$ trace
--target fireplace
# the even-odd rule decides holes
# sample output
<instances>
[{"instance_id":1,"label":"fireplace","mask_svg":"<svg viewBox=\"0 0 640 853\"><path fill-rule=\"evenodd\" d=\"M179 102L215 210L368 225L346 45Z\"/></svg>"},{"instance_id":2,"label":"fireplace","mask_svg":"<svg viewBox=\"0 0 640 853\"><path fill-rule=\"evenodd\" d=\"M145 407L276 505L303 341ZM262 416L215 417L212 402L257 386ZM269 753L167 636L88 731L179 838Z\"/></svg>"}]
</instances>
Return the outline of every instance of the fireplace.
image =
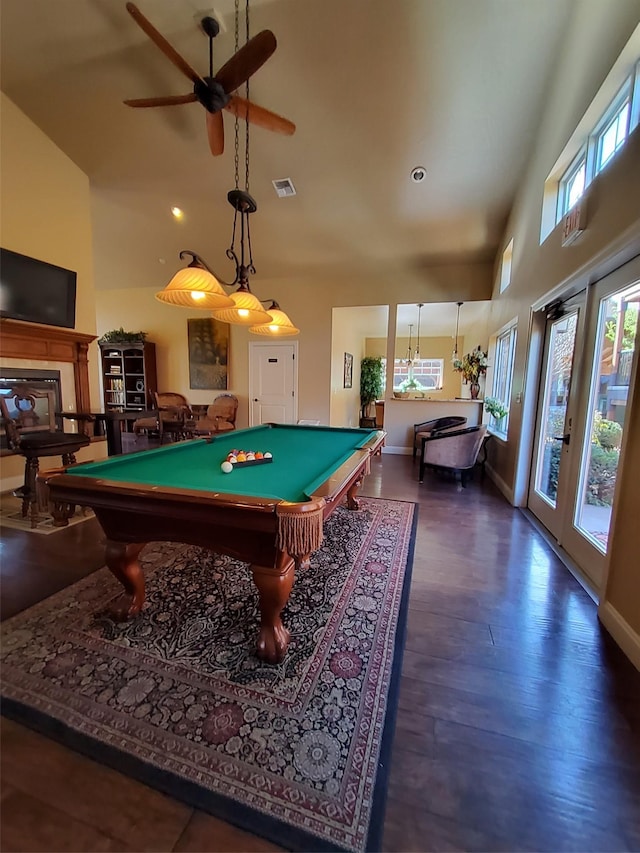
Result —
<instances>
[{"instance_id":1,"label":"fireplace","mask_svg":"<svg viewBox=\"0 0 640 853\"><path fill-rule=\"evenodd\" d=\"M72 364L75 395L74 407L81 412L90 411L89 379L88 372L88 348L90 343L96 339L96 335L89 335L70 330L14 321L3 318L0 322L0 358L48 362L53 363L60 362ZM66 406L69 400L64 400Z\"/></svg>"},{"instance_id":2,"label":"fireplace","mask_svg":"<svg viewBox=\"0 0 640 853\"><path fill-rule=\"evenodd\" d=\"M9 413L13 418L15 407L11 399L14 389L27 387L40 391L47 392L47 396L36 398L35 417L34 422L28 426L29 431L48 430L53 426L58 429L62 429L62 419L55 416L61 409L61 378L60 371L53 370L0 367L0 394L4 396L7 402ZM0 450L7 450L7 445L5 431L0 428Z\"/></svg>"}]
</instances>

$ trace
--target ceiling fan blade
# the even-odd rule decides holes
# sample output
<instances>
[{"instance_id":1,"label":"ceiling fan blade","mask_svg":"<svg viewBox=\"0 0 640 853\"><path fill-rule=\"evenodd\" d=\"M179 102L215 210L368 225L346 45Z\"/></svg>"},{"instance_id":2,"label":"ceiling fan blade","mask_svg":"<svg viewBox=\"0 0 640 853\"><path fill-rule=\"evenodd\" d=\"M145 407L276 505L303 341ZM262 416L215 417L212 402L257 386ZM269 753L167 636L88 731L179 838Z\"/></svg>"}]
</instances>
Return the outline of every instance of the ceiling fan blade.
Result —
<instances>
[{"instance_id":1,"label":"ceiling fan blade","mask_svg":"<svg viewBox=\"0 0 640 853\"><path fill-rule=\"evenodd\" d=\"M217 156L222 154L224 150L224 129L222 116L221 112L212 113L206 112L206 123L209 145L212 155Z\"/></svg>"},{"instance_id":2,"label":"ceiling fan blade","mask_svg":"<svg viewBox=\"0 0 640 853\"><path fill-rule=\"evenodd\" d=\"M285 118L253 103L243 98L233 95L225 108L240 119L247 120L252 123L263 128L286 135L292 135L296 129L296 125Z\"/></svg>"},{"instance_id":3,"label":"ceiling fan blade","mask_svg":"<svg viewBox=\"0 0 640 853\"><path fill-rule=\"evenodd\" d=\"M127 10L139 26L174 65L186 76L194 83L201 80L200 75L186 62L160 33L153 26L132 2L127 2L126 6Z\"/></svg>"},{"instance_id":4,"label":"ceiling fan blade","mask_svg":"<svg viewBox=\"0 0 640 853\"><path fill-rule=\"evenodd\" d=\"M123 100L123 103L131 107L139 107L137 108L179 105L198 101L194 93L184 95L159 97L150 98L132 99Z\"/></svg>"},{"instance_id":5,"label":"ceiling fan blade","mask_svg":"<svg viewBox=\"0 0 640 853\"><path fill-rule=\"evenodd\" d=\"M231 57L216 74L215 78L222 86L228 95L239 87L261 67L274 52L277 46L277 42L273 33L268 30L263 30L252 38Z\"/></svg>"}]
</instances>

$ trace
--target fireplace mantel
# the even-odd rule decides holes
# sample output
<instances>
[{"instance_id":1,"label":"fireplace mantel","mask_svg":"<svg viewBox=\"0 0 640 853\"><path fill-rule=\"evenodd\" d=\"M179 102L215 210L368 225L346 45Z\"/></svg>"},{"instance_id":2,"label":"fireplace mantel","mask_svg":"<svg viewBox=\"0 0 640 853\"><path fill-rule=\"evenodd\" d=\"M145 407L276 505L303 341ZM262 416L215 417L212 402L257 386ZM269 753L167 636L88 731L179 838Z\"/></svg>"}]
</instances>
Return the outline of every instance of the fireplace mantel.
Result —
<instances>
[{"instance_id":1,"label":"fireplace mantel","mask_svg":"<svg viewBox=\"0 0 640 853\"><path fill-rule=\"evenodd\" d=\"M58 362L68 362L73 363L77 411L82 412L90 410L90 401L88 363L88 346L97 336L77 332L72 330L3 319L0 322L0 358L26 359Z\"/></svg>"}]
</instances>

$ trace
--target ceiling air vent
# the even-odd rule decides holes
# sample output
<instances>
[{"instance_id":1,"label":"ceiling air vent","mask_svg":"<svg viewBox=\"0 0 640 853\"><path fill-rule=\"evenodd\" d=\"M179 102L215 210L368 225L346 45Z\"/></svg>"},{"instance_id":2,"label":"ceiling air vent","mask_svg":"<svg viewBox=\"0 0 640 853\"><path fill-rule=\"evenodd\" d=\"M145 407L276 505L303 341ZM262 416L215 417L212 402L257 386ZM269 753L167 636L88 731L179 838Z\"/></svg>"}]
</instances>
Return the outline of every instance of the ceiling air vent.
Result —
<instances>
[{"instance_id":1,"label":"ceiling air vent","mask_svg":"<svg viewBox=\"0 0 640 853\"><path fill-rule=\"evenodd\" d=\"M290 178L273 180L272 182L278 196L278 197L282 198L296 195L296 191Z\"/></svg>"}]
</instances>

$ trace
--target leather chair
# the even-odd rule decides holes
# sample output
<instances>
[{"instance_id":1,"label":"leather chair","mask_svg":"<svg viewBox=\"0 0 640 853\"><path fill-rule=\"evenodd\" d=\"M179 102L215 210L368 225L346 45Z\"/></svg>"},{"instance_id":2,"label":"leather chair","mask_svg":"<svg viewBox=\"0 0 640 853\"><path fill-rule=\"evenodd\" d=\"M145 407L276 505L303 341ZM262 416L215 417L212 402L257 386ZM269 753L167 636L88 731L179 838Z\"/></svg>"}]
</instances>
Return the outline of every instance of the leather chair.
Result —
<instances>
[{"instance_id":1,"label":"leather chair","mask_svg":"<svg viewBox=\"0 0 640 853\"><path fill-rule=\"evenodd\" d=\"M156 417L138 418L133 425L133 431L136 435L142 432L157 432L161 445L167 435L171 440L179 440L192 437L191 422L193 418L193 413L187 398L182 394L175 392L154 392L152 394L158 413Z\"/></svg>"},{"instance_id":2,"label":"leather chair","mask_svg":"<svg viewBox=\"0 0 640 853\"><path fill-rule=\"evenodd\" d=\"M13 493L22 499L22 517L30 516L31 528L35 528L39 522L40 508L36 487L36 481L41 457L61 456L64 466L76 463L75 454L80 448L90 445L90 437L80 433L66 433L57 429L55 419L55 396L53 391L43 391L25 386L11 388L9 393L0 395L0 408L8 446L11 452L25 456L25 474L23 486ZM46 406L39 405L37 401L44 398L48 399Z\"/></svg>"},{"instance_id":3,"label":"leather chair","mask_svg":"<svg viewBox=\"0 0 640 853\"><path fill-rule=\"evenodd\" d=\"M238 398L231 394L223 394L217 396L214 401L206 410L206 414L195 421L192 427L193 434L197 436L206 436L230 431L235 429L235 424L238 406Z\"/></svg>"},{"instance_id":4,"label":"leather chair","mask_svg":"<svg viewBox=\"0 0 640 853\"><path fill-rule=\"evenodd\" d=\"M421 440L424 435L434 435L445 430L462 427L467 423L467 418L462 416L448 416L430 420L425 422L414 424L413 460L415 459L417 451L421 445Z\"/></svg>"},{"instance_id":5,"label":"leather chair","mask_svg":"<svg viewBox=\"0 0 640 853\"><path fill-rule=\"evenodd\" d=\"M487 426L483 424L462 429L422 436L421 443L419 482L423 483L425 467L441 470L450 470L459 475L464 488L469 473L475 465L487 432Z\"/></svg>"}]
</instances>

